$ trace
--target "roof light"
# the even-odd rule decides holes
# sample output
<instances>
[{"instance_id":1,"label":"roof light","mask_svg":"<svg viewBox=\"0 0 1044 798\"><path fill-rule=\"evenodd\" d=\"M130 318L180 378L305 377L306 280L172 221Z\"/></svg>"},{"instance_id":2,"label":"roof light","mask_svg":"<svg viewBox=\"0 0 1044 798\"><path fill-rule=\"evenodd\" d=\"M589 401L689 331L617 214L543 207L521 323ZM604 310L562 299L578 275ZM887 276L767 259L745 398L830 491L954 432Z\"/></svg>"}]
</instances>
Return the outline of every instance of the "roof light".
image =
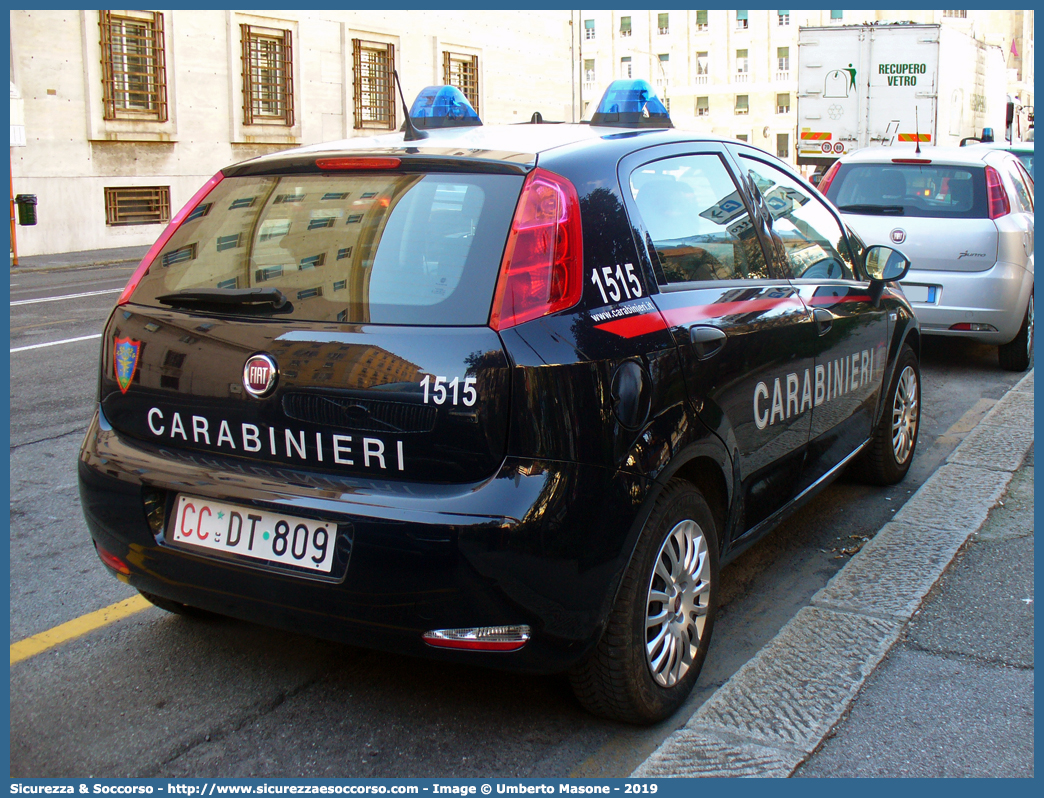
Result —
<instances>
[{"instance_id":1,"label":"roof light","mask_svg":"<svg viewBox=\"0 0 1044 798\"><path fill-rule=\"evenodd\" d=\"M673 128L668 111L648 82L640 79L614 80L606 89L591 120L591 125L596 126Z\"/></svg>"},{"instance_id":2,"label":"roof light","mask_svg":"<svg viewBox=\"0 0 1044 798\"><path fill-rule=\"evenodd\" d=\"M583 289L582 267L583 261L579 202L576 190L567 179L537 167L528 176L523 186L505 248L488 326L498 331L547 315L567 309L579 302Z\"/></svg>"},{"instance_id":3,"label":"roof light","mask_svg":"<svg viewBox=\"0 0 1044 798\"><path fill-rule=\"evenodd\" d=\"M513 651L521 649L531 637L529 625L510 626L433 630L422 634L423 642L435 647L487 651Z\"/></svg>"},{"instance_id":4,"label":"roof light","mask_svg":"<svg viewBox=\"0 0 1044 798\"><path fill-rule=\"evenodd\" d=\"M473 107L462 92L454 86L430 86L421 90L410 109L410 118L416 128L425 129L477 126L481 126L482 122Z\"/></svg>"},{"instance_id":5,"label":"roof light","mask_svg":"<svg viewBox=\"0 0 1044 798\"><path fill-rule=\"evenodd\" d=\"M340 157L338 158L324 158L316 160L316 167L325 170L383 169L393 169L401 166L401 159L394 157Z\"/></svg>"},{"instance_id":6,"label":"roof light","mask_svg":"<svg viewBox=\"0 0 1044 798\"><path fill-rule=\"evenodd\" d=\"M985 166L985 173L987 186L988 214L990 219L996 219L1009 214L1011 210L1009 202L999 174L993 166Z\"/></svg>"},{"instance_id":7,"label":"roof light","mask_svg":"<svg viewBox=\"0 0 1044 798\"><path fill-rule=\"evenodd\" d=\"M223 178L223 174L218 172L198 190L189 201L171 220L160 236L148 251L131 277L117 301L117 306L126 304L141 280L147 273L154 259L187 217Z\"/></svg>"}]
</instances>

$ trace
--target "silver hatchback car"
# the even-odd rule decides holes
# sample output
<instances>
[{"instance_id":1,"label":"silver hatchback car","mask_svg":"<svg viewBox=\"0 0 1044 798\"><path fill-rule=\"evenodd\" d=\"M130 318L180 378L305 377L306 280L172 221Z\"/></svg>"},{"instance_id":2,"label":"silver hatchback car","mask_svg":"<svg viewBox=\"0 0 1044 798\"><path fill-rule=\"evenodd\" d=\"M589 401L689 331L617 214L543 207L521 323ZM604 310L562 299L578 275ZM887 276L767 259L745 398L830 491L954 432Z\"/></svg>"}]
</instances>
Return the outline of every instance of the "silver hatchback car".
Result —
<instances>
[{"instance_id":1,"label":"silver hatchback car","mask_svg":"<svg viewBox=\"0 0 1044 798\"><path fill-rule=\"evenodd\" d=\"M899 248L913 264L901 285L926 335L960 336L998 346L1001 367L1019 372L1027 369L1032 359L1034 315L1034 248L1033 179L1013 153L986 147L944 148L872 147L841 158L825 174L818 187L838 207L849 226L869 244L884 244Z\"/></svg>"}]
</instances>

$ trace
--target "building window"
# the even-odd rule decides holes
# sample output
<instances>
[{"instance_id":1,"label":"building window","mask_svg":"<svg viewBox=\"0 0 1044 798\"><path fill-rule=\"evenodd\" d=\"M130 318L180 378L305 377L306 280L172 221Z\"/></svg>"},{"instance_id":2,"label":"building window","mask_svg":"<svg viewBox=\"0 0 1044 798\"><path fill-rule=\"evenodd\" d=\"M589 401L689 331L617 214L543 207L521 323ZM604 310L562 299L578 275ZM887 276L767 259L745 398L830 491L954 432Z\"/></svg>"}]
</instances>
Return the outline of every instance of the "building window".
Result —
<instances>
[{"instance_id":1,"label":"building window","mask_svg":"<svg viewBox=\"0 0 1044 798\"><path fill-rule=\"evenodd\" d=\"M788 27L790 24L790 10L777 10L777 25L780 27Z\"/></svg>"},{"instance_id":2,"label":"building window","mask_svg":"<svg viewBox=\"0 0 1044 798\"><path fill-rule=\"evenodd\" d=\"M478 56L444 52L443 57L444 74L443 78L445 85L455 86L461 91L477 113L479 109L479 69Z\"/></svg>"},{"instance_id":3,"label":"building window","mask_svg":"<svg viewBox=\"0 0 1044 798\"><path fill-rule=\"evenodd\" d=\"M786 93L778 93L776 100L777 104L776 111L777 114L785 114L790 112L790 92Z\"/></svg>"},{"instance_id":4,"label":"building window","mask_svg":"<svg viewBox=\"0 0 1044 798\"><path fill-rule=\"evenodd\" d=\"M153 187L135 187L105 188L106 226L118 226L165 223L170 221L170 193L169 186L155 186Z\"/></svg>"},{"instance_id":5,"label":"building window","mask_svg":"<svg viewBox=\"0 0 1044 798\"><path fill-rule=\"evenodd\" d=\"M241 24L242 42L244 112L244 124L273 123L288 126L294 126L291 31L263 28L246 24Z\"/></svg>"},{"instance_id":6,"label":"building window","mask_svg":"<svg viewBox=\"0 0 1044 798\"><path fill-rule=\"evenodd\" d=\"M780 72L789 72L789 47L777 47L777 67Z\"/></svg>"},{"instance_id":7,"label":"building window","mask_svg":"<svg viewBox=\"0 0 1044 798\"><path fill-rule=\"evenodd\" d=\"M595 82L595 63L594 59L584 59L584 80L587 82Z\"/></svg>"},{"instance_id":8,"label":"building window","mask_svg":"<svg viewBox=\"0 0 1044 798\"><path fill-rule=\"evenodd\" d=\"M698 117L709 116L709 97L696 97L696 116Z\"/></svg>"},{"instance_id":9,"label":"building window","mask_svg":"<svg viewBox=\"0 0 1044 798\"><path fill-rule=\"evenodd\" d=\"M967 18L967 10L944 10L943 13L944 17L949 18L958 18L963 19Z\"/></svg>"},{"instance_id":10,"label":"building window","mask_svg":"<svg viewBox=\"0 0 1044 798\"><path fill-rule=\"evenodd\" d=\"M736 52L736 70L737 74L746 74L749 70L748 49L738 49Z\"/></svg>"},{"instance_id":11,"label":"building window","mask_svg":"<svg viewBox=\"0 0 1044 798\"><path fill-rule=\"evenodd\" d=\"M703 32L707 31L709 27L708 22L708 10L696 10L697 20L697 32Z\"/></svg>"},{"instance_id":12,"label":"building window","mask_svg":"<svg viewBox=\"0 0 1044 798\"><path fill-rule=\"evenodd\" d=\"M697 83L706 85L709 73L709 51L698 51L696 54L696 73Z\"/></svg>"},{"instance_id":13,"label":"building window","mask_svg":"<svg viewBox=\"0 0 1044 798\"><path fill-rule=\"evenodd\" d=\"M100 11L101 46L104 116L105 120L128 119L146 119L162 122L168 121L167 96L166 92L163 14L159 12L123 12Z\"/></svg>"},{"instance_id":14,"label":"building window","mask_svg":"<svg viewBox=\"0 0 1044 798\"><path fill-rule=\"evenodd\" d=\"M623 37L631 36L632 32L631 16L622 16L620 19L620 35Z\"/></svg>"},{"instance_id":15,"label":"building window","mask_svg":"<svg viewBox=\"0 0 1044 798\"><path fill-rule=\"evenodd\" d=\"M595 37L595 20L591 19L584 20L585 34L585 39L589 40L593 40Z\"/></svg>"},{"instance_id":16,"label":"building window","mask_svg":"<svg viewBox=\"0 0 1044 798\"><path fill-rule=\"evenodd\" d=\"M669 13L658 13L658 35L665 35L669 34Z\"/></svg>"},{"instance_id":17,"label":"building window","mask_svg":"<svg viewBox=\"0 0 1044 798\"><path fill-rule=\"evenodd\" d=\"M748 29L748 10L736 10L736 29Z\"/></svg>"},{"instance_id":18,"label":"building window","mask_svg":"<svg viewBox=\"0 0 1044 798\"><path fill-rule=\"evenodd\" d=\"M370 128L391 130L395 128L395 99L392 72L394 64L394 45L353 39L354 84L353 93L355 116L354 129Z\"/></svg>"},{"instance_id":19,"label":"building window","mask_svg":"<svg viewBox=\"0 0 1044 798\"><path fill-rule=\"evenodd\" d=\"M656 81L658 86L663 86L667 85L669 78L669 54L661 53L658 57L660 76Z\"/></svg>"},{"instance_id":20,"label":"building window","mask_svg":"<svg viewBox=\"0 0 1044 798\"><path fill-rule=\"evenodd\" d=\"M789 157L789 134L785 133L777 133L776 138L776 153L777 157L784 159Z\"/></svg>"},{"instance_id":21,"label":"building window","mask_svg":"<svg viewBox=\"0 0 1044 798\"><path fill-rule=\"evenodd\" d=\"M749 112L749 99L748 95L736 95L735 106L735 114L740 115L747 115Z\"/></svg>"},{"instance_id":22,"label":"building window","mask_svg":"<svg viewBox=\"0 0 1044 798\"><path fill-rule=\"evenodd\" d=\"M839 21L843 20L843 10L830 10L830 18L832 22Z\"/></svg>"},{"instance_id":23,"label":"building window","mask_svg":"<svg viewBox=\"0 0 1044 798\"><path fill-rule=\"evenodd\" d=\"M620 58L620 77L624 79L628 79L632 77L632 58L629 56Z\"/></svg>"},{"instance_id":24,"label":"building window","mask_svg":"<svg viewBox=\"0 0 1044 798\"><path fill-rule=\"evenodd\" d=\"M745 134L738 134L736 135L736 139L740 141L747 142L748 140L748 134L744 133Z\"/></svg>"}]
</instances>

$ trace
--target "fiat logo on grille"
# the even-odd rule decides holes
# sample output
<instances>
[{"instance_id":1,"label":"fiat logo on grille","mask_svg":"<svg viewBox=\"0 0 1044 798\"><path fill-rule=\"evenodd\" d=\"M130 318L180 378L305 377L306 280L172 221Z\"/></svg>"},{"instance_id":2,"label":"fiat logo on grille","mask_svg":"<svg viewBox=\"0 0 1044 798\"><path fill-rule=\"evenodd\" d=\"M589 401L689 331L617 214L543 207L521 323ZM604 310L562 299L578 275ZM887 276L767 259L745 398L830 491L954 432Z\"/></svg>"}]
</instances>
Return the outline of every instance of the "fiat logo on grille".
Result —
<instances>
[{"instance_id":1,"label":"fiat logo on grille","mask_svg":"<svg viewBox=\"0 0 1044 798\"><path fill-rule=\"evenodd\" d=\"M243 378L244 387L248 393L256 398L260 398L270 394L275 385L277 377L277 367L275 361L267 355L258 354L250 357L244 365Z\"/></svg>"},{"instance_id":2,"label":"fiat logo on grille","mask_svg":"<svg viewBox=\"0 0 1044 798\"><path fill-rule=\"evenodd\" d=\"M899 228L897 228L892 230L890 234L890 238L893 243L900 244L905 241L906 234L904 230Z\"/></svg>"}]
</instances>

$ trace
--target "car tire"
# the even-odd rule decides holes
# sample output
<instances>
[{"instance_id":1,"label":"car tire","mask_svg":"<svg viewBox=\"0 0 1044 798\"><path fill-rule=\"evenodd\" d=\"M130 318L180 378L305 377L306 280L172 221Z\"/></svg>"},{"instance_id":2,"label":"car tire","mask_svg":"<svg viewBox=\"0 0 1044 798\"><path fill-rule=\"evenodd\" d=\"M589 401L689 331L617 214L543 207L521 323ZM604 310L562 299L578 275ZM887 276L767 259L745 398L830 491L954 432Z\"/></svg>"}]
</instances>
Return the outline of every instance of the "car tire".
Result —
<instances>
[{"instance_id":1,"label":"car tire","mask_svg":"<svg viewBox=\"0 0 1044 798\"><path fill-rule=\"evenodd\" d=\"M212 613L202 609L161 597L139 589L140 595L155 606L168 612L190 618L197 619L212 617Z\"/></svg>"},{"instance_id":2,"label":"car tire","mask_svg":"<svg viewBox=\"0 0 1044 798\"><path fill-rule=\"evenodd\" d=\"M1034 298L1031 292L1022 324L1018 333L1011 342L998 346L999 363L1003 369L1012 371L1021 372L1026 370L1032 360L1033 351L1034 323Z\"/></svg>"},{"instance_id":3,"label":"car tire","mask_svg":"<svg viewBox=\"0 0 1044 798\"><path fill-rule=\"evenodd\" d=\"M919 364L916 354L908 344L904 344L900 352L886 397L881 417L863 454L857 462L857 474L863 481L877 485L891 485L900 482L908 471L914 457L918 435L921 392Z\"/></svg>"},{"instance_id":4,"label":"car tire","mask_svg":"<svg viewBox=\"0 0 1044 798\"><path fill-rule=\"evenodd\" d=\"M690 483L676 478L667 484L645 524L623 579L606 627L594 651L570 671L570 680L577 698L588 711L603 717L639 724L651 724L671 716L688 697L698 677L709 646L719 594L719 558L717 532L713 516L704 496ZM692 641L687 651L677 643ZM663 618L659 624L648 619Z\"/></svg>"}]
</instances>

